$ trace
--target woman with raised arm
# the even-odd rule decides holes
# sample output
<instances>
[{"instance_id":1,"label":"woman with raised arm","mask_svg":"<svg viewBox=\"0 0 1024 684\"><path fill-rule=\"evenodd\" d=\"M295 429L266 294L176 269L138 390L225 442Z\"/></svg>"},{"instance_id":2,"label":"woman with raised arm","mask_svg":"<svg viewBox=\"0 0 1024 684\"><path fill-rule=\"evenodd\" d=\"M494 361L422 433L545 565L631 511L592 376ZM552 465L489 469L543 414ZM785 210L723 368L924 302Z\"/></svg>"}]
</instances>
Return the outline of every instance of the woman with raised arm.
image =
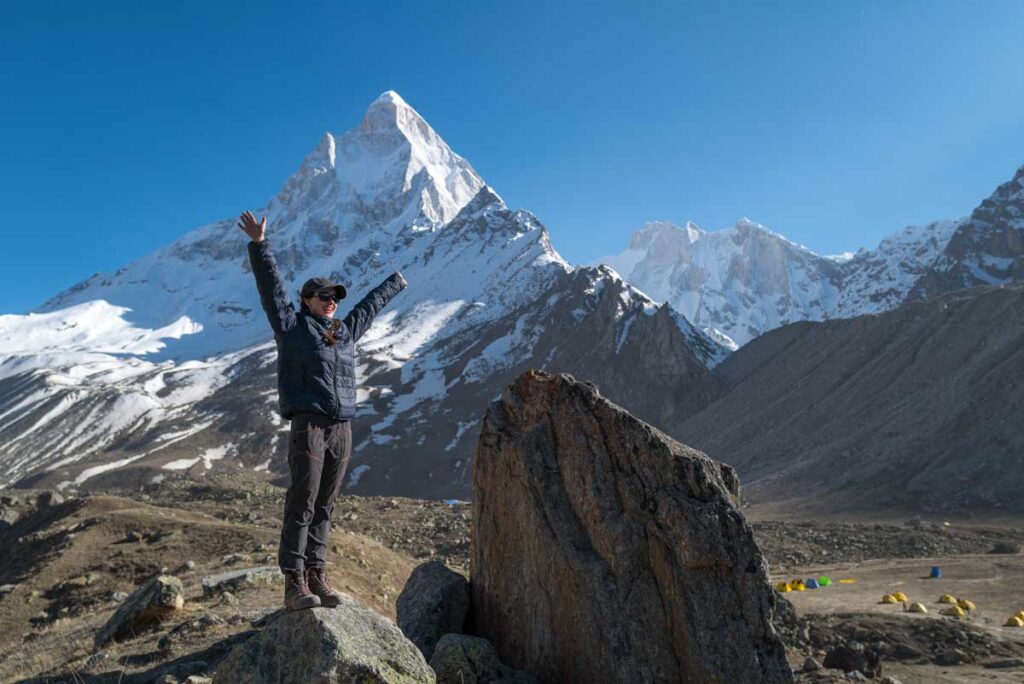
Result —
<instances>
[{"instance_id":1,"label":"woman with raised arm","mask_svg":"<svg viewBox=\"0 0 1024 684\"><path fill-rule=\"evenodd\" d=\"M248 210L240 216L238 226L250 239L248 252L259 295L277 343L279 409L282 416L291 421L288 458L291 479L286 495L278 558L279 565L286 579L284 604L288 611L320 606L338 606L342 596L329 585L326 575L326 559L334 500L339 492L351 453L352 442L351 421L355 414L355 342L367 331L377 313L408 284L397 271L363 298L342 320L334 318L338 302L346 296L346 288L325 278L312 278L302 286L298 312L288 298L266 236L266 217L258 221Z\"/></svg>"}]
</instances>

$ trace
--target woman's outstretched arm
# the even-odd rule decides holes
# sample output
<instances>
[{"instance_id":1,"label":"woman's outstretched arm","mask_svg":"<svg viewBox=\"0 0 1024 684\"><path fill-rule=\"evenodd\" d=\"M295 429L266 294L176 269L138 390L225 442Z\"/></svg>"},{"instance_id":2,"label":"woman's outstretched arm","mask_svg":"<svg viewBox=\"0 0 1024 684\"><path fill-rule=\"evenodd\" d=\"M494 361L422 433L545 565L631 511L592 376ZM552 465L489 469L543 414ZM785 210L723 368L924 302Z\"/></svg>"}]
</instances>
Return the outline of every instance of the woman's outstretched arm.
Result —
<instances>
[{"instance_id":1,"label":"woman's outstretched arm","mask_svg":"<svg viewBox=\"0 0 1024 684\"><path fill-rule=\"evenodd\" d=\"M409 286L400 272L395 272L369 293L345 316L343 323L348 329L354 341L358 340L369 328L378 312L395 296Z\"/></svg>"},{"instance_id":2,"label":"woman's outstretched arm","mask_svg":"<svg viewBox=\"0 0 1024 684\"><path fill-rule=\"evenodd\" d=\"M287 295L274 257L265 236L267 222L265 216L258 222L251 212L245 211L240 217L237 225L250 239L248 250L250 262L260 296L261 303L276 337L294 326L296 320L294 307Z\"/></svg>"}]
</instances>

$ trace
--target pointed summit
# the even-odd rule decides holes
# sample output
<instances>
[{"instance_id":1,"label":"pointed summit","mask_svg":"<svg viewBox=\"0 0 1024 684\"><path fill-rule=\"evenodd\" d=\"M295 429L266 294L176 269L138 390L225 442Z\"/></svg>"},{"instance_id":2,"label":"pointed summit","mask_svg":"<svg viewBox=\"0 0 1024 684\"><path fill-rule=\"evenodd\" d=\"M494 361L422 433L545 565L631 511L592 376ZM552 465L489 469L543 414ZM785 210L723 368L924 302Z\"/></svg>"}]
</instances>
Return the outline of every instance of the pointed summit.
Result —
<instances>
[{"instance_id":1,"label":"pointed summit","mask_svg":"<svg viewBox=\"0 0 1024 684\"><path fill-rule=\"evenodd\" d=\"M485 184L468 162L454 152L417 111L409 105L394 91L385 91L369 106L359 126L337 139L337 155L336 176L340 186L359 196L364 204L374 202L379 198L387 198L388 208L382 209L380 216L409 223L419 214L431 221L440 224L447 223L469 202ZM395 212L394 197L402 197L411 202Z\"/></svg>"},{"instance_id":2,"label":"pointed summit","mask_svg":"<svg viewBox=\"0 0 1024 684\"><path fill-rule=\"evenodd\" d=\"M372 107L377 105L390 104L396 106L408 106L404 99L394 90L390 90L383 92L371 106Z\"/></svg>"},{"instance_id":3,"label":"pointed summit","mask_svg":"<svg viewBox=\"0 0 1024 684\"><path fill-rule=\"evenodd\" d=\"M467 161L455 153L421 116L397 92L388 90L369 105L358 127L338 136L326 132L295 174L288 180L275 201L280 221L289 222L305 212L328 216L335 225L357 225L372 229L383 227L400 231L413 225L431 224L438 227L451 221L485 184Z\"/></svg>"},{"instance_id":4,"label":"pointed summit","mask_svg":"<svg viewBox=\"0 0 1024 684\"><path fill-rule=\"evenodd\" d=\"M358 129L363 135L377 139L381 144L401 144L402 138L411 142L437 143L444 144L422 116L406 103L397 92L389 90L381 94L367 109Z\"/></svg>"}]
</instances>

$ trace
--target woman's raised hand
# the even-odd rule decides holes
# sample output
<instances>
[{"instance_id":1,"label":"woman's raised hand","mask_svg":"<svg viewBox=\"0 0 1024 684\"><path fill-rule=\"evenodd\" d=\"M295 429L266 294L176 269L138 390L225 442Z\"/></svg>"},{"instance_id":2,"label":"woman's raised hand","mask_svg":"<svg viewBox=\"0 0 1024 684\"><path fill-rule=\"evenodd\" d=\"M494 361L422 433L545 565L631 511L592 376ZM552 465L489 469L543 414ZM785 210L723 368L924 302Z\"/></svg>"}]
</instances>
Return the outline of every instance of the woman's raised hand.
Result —
<instances>
[{"instance_id":1,"label":"woman's raised hand","mask_svg":"<svg viewBox=\"0 0 1024 684\"><path fill-rule=\"evenodd\" d=\"M239 218L238 227L249 236L250 239L255 242L260 242L264 240L267 222L265 217L261 217L261 221L257 222L255 217L250 211L246 210Z\"/></svg>"}]
</instances>

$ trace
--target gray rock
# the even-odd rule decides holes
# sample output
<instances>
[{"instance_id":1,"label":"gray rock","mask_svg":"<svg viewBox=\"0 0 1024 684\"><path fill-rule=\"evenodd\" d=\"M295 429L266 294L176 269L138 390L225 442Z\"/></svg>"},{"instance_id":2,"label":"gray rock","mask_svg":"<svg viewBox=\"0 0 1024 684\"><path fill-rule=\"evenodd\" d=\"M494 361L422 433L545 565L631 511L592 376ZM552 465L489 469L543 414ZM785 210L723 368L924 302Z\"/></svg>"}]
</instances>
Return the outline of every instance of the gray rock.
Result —
<instances>
[{"instance_id":1,"label":"gray rock","mask_svg":"<svg viewBox=\"0 0 1024 684\"><path fill-rule=\"evenodd\" d=\"M268 585L278 583L283 583L284 577L279 568L272 566L261 566L241 569L202 578L201 583L204 597L215 597L226 591L234 591L260 585Z\"/></svg>"},{"instance_id":2,"label":"gray rock","mask_svg":"<svg viewBox=\"0 0 1024 684\"><path fill-rule=\"evenodd\" d=\"M179 624L158 640L158 648L162 651L170 651L176 646L184 642L201 637L217 629L226 625L226 621L215 614L205 613Z\"/></svg>"},{"instance_id":3,"label":"gray rock","mask_svg":"<svg viewBox=\"0 0 1024 684\"><path fill-rule=\"evenodd\" d=\"M814 672L822 669L822 665L812 657L806 657L803 663L802 668L802 672Z\"/></svg>"},{"instance_id":4,"label":"gray rock","mask_svg":"<svg viewBox=\"0 0 1024 684\"><path fill-rule=\"evenodd\" d=\"M863 656L855 650L845 645L840 645L828 651L823 663L825 668L834 669L840 669L846 672L859 671L866 667L866 662Z\"/></svg>"},{"instance_id":5,"label":"gray rock","mask_svg":"<svg viewBox=\"0 0 1024 684\"><path fill-rule=\"evenodd\" d=\"M43 491L37 496L36 503L37 507L55 506L64 503L65 499L60 493L53 491Z\"/></svg>"},{"instance_id":6,"label":"gray rock","mask_svg":"<svg viewBox=\"0 0 1024 684\"><path fill-rule=\"evenodd\" d=\"M444 634L436 644L430 666L436 672L437 684L536 684L537 680L526 673L513 670L502 664L492 644L485 639L461 634Z\"/></svg>"},{"instance_id":7,"label":"gray rock","mask_svg":"<svg viewBox=\"0 0 1024 684\"><path fill-rule=\"evenodd\" d=\"M183 607L185 598L184 586L177 577L161 575L153 578L142 585L129 595L108 621L98 632L95 639L96 647L101 646L113 640L121 640L132 636L157 624L169 615Z\"/></svg>"},{"instance_id":8,"label":"gray rock","mask_svg":"<svg viewBox=\"0 0 1024 684\"><path fill-rule=\"evenodd\" d=\"M0 585L0 597L4 596L9 593L10 593L15 589L17 585L11 584Z\"/></svg>"},{"instance_id":9,"label":"gray rock","mask_svg":"<svg viewBox=\"0 0 1024 684\"><path fill-rule=\"evenodd\" d=\"M473 633L490 639L503 662L548 681L600 682L707 681L768 684L794 681L782 643L772 624L774 593L751 529L737 507L738 480L734 471L645 424L570 376L529 370L508 387L485 415L474 460L470 622Z\"/></svg>"},{"instance_id":10,"label":"gray rock","mask_svg":"<svg viewBox=\"0 0 1024 684\"><path fill-rule=\"evenodd\" d=\"M86 661L84 667L87 669L92 669L105 662L109 659L110 655L107 651L100 651L89 656Z\"/></svg>"},{"instance_id":11,"label":"gray rock","mask_svg":"<svg viewBox=\"0 0 1024 684\"><path fill-rule=\"evenodd\" d=\"M1011 659L1006 659L984 662L983 666L988 669L999 669L1024 667L1024 659L1018 658L1009 658Z\"/></svg>"},{"instance_id":12,"label":"gray rock","mask_svg":"<svg viewBox=\"0 0 1024 684\"><path fill-rule=\"evenodd\" d=\"M462 632L469 605L469 582L463 575L450 569L441 561L432 561L416 566L396 602L397 624L403 632L420 650L428 661L432 658L435 644L445 634Z\"/></svg>"},{"instance_id":13,"label":"gray rock","mask_svg":"<svg viewBox=\"0 0 1024 684\"><path fill-rule=\"evenodd\" d=\"M215 677L217 681L253 684L338 684L352 682L381 682L398 684L435 683L435 675L416 648L393 623L363 607L351 597L345 596L340 606L332 609L318 608L290 613L279 613L260 633L235 647L220 664Z\"/></svg>"},{"instance_id":14,"label":"gray rock","mask_svg":"<svg viewBox=\"0 0 1024 684\"><path fill-rule=\"evenodd\" d=\"M941 666L954 666L964 664L969 664L974 662L974 658L967 652L956 648L945 650L934 658L935 664Z\"/></svg>"},{"instance_id":15,"label":"gray rock","mask_svg":"<svg viewBox=\"0 0 1024 684\"><path fill-rule=\"evenodd\" d=\"M249 555L241 553L233 553L222 558L222 563L225 565L234 565L239 563L252 561Z\"/></svg>"},{"instance_id":16,"label":"gray rock","mask_svg":"<svg viewBox=\"0 0 1024 684\"><path fill-rule=\"evenodd\" d=\"M438 684L480 684L493 682L499 677L500 661L496 652L490 642L481 638L458 634L444 634L437 643L429 666L436 672Z\"/></svg>"},{"instance_id":17,"label":"gray rock","mask_svg":"<svg viewBox=\"0 0 1024 684\"><path fill-rule=\"evenodd\" d=\"M209 665L206 661L200 660L192 661L175 661L161 668L151 674L156 676L169 677L175 681L182 682L187 682L191 677L195 676L200 677L209 671ZM124 681L129 681L126 677Z\"/></svg>"}]
</instances>

